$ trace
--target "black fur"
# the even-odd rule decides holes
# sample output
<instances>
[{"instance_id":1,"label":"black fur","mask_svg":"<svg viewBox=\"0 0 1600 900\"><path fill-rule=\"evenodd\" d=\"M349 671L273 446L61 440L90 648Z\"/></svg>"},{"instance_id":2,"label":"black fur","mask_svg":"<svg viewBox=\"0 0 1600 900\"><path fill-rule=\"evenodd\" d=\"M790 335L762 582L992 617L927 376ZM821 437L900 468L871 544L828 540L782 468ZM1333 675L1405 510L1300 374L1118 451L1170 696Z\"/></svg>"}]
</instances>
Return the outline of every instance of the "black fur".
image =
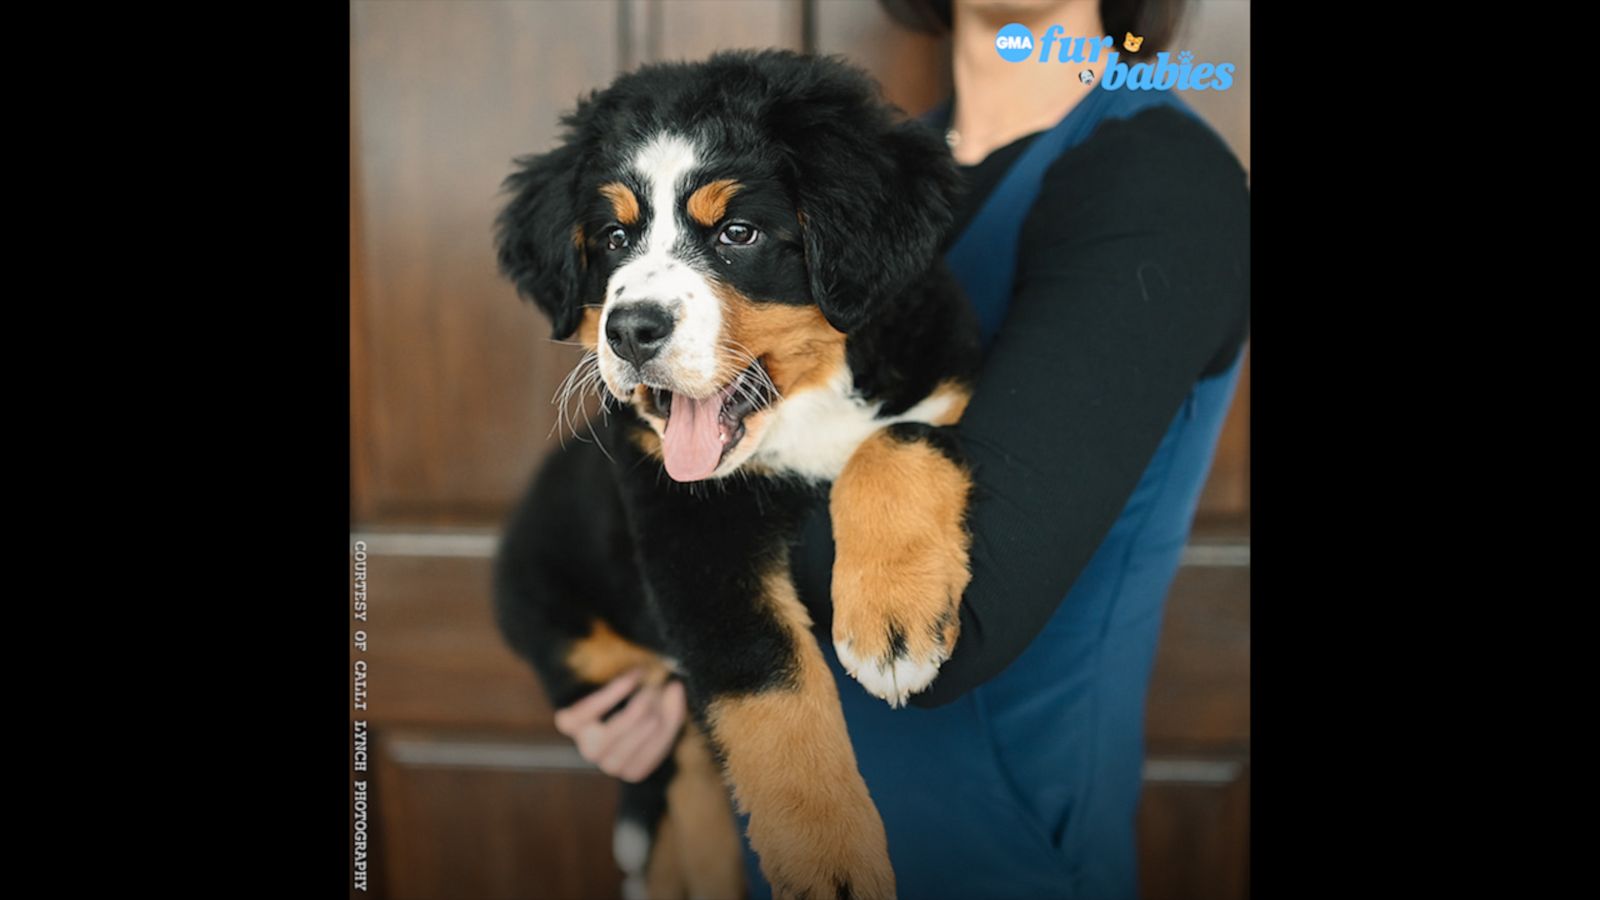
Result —
<instances>
[{"instance_id":1,"label":"black fur","mask_svg":"<svg viewBox=\"0 0 1600 900\"><path fill-rule=\"evenodd\" d=\"M913 122L896 121L869 77L837 60L771 51L722 53L701 64L667 63L643 67L584 99L563 121L567 130L560 148L523 159L504 187L515 196L499 220L498 245L501 270L552 319L555 337L568 337L577 326L582 305L603 300L607 262L601 229L610 223L610 209L596 201L598 186L626 174L631 157L651 135L670 130L705 148L702 168L730 172L752 188L735 200L750 205L749 215L770 227L783 256L804 267L803 287L774 264L755 276L747 294L781 302L817 303L834 326L849 334L926 272L949 225L958 176L946 147L935 131ZM571 241L572 227L584 225L588 266L581 264ZM630 184L643 205L649 202L640 184ZM790 217L798 209L803 227Z\"/></svg>"},{"instance_id":2,"label":"black fur","mask_svg":"<svg viewBox=\"0 0 1600 900\"><path fill-rule=\"evenodd\" d=\"M607 236L620 224L599 186L612 182L628 184L648 217L675 214L680 235L673 257L714 275L754 302L815 306L846 337L845 358L857 393L886 416L904 413L944 383L970 380L979 356L976 321L953 278L934 257L949 223L956 172L942 139L917 123L897 121L867 76L835 60L772 51L717 54L705 63L649 65L580 101L560 148L519 160L496 237L501 268L550 318L558 339L576 331L584 307L604 304L609 276L637 250L638 233L626 228L620 244ZM640 444L651 428L629 405L594 423L599 444L575 442L554 453L509 523L496 570L496 615L510 645L533 664L556 707L568 705L599 686L583 683L562 663L569 649L602 618L623 636L680 662L692 716L707 730L714 759L727 759L705 715L712 700L794 686L799 647L762 598L764 577L788 575L789 555L807 516L826 504L829 486L795 477L744 474L680 484ZM732 178L741 186L728 204L728 218L753 224L762 238L751 246L731 247L718 240L719 229L690 221L683 210L649 210L649 191L630 172L633 154L662 131L684 135L700 150L694 179ZM897 440L928 441L959 464L959 447L928 425L893 425ZM650 787L630 791L632 816L652 821L660 814ZM893 622L889 639L898 652L906 648L904 626ZM838 896L851 896L849 873L839 873ZM665 790L659 771L648 783Z\"/></svg>"},{"instance_id":3,"label":"black fur","mask_svg":"<svg viewBox=\"0 0 1600 900\"><path fill-rule=\"evenodd\" d=\"M574 178L582 151L570 143L546 154L519 158L520 171L507 178L503 188L514 193L514 198L497 219L498 262L502 273L515 284L519 293L533 300L552 321L553 338L568 338L577 328L581 312L580 289L581 270L579 252L573 243L572 228L576 222Z\"/></svg>"},{"instance_id":4,"label":"black fur","mask_svg":"<svg viewBox=\"0 0 1600 900\"><path fill-rule=\"evenodd\" d=\"M634 560L633 545L610 462L595 445L578 442L551 456L506 526L494 573L496 617L500 630L514 650L533 664L555 708L571 705L598 686L578 681L563 661L573 642L589 634L596 617L607 621L624 638L665 653L667 645L646 605L642 579Z\"/></svg>"},{"instance_id":5,"label":"black fur","mask_svg":"<svg viewBox=\"0 0 1600 900\"><path fill-rule=\"evenodd\" d=\"M879 310L850 333L845 347L856 388L863 396L885 402L880 415L889 416L904 412L931 393L942 379L964 382L970 378L980 354L977 319L962 290L940 260L899 294L879 303Z\"/></svg>"}]
</instances>

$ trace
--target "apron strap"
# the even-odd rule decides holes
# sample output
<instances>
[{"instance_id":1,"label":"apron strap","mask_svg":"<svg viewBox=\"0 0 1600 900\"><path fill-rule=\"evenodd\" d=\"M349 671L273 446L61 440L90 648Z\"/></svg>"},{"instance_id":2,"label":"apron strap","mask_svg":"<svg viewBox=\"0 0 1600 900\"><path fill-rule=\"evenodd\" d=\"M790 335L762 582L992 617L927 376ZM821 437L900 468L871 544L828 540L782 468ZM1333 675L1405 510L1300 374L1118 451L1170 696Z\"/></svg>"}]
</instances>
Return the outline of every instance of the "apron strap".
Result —
<instances>
[{"instance_id":1,"label":"apron strap","mask_svg":"<svg viewBox=\"0 0 1600 900\"><path fill-rule=\"evenodd\" d=\"M1155 105L1171 105L1193 116L1193 111L1169 91L1106 91L1097 84L1061 121L1035 139L1016 160L945 255L946 263L964 288L978 317L984 348L992 342L1004 320L1015 281L1018 241L1023 224L1040 192L1045 173L1061 154L1087 139L1104 120L1129 117ZM936 127L947 127L954 102L949 99L922 118Z\"/></svg>"}]
</instances>

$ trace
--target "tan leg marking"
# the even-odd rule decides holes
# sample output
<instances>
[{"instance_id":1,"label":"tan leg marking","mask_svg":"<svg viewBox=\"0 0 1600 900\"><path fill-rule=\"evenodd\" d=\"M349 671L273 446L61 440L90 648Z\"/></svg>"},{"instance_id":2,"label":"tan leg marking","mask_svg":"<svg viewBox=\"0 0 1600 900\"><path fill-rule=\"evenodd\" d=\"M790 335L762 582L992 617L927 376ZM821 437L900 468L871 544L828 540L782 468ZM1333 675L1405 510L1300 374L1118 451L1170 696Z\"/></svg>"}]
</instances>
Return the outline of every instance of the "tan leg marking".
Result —
<instances>
[{"instance_id":1,"label":"tan leg marking","mask_svg":"<svg viewBox=\"0 0 1600 900\"><path fill-rule=\"evenodd\" d=\"M595 619L590 635L575 642L566 657L567 666L583 680L597 684L604 684L631 668L642 667L646 672L642 683L655 685L663 683L670 675L671 671L662 657L654 651L621 637L604 621Z\"/></svg>"},{"instance_id":2,"label":"tan leg marking","mask_svg":"<svg viewBox=\"0 0 1600 900\"><path fill-rule=\"evenodd\" d=\"M669 810L657 826L650 848L650 854L645 873L645 880L648 897L652 900L687 900L692 896L689 892L682 867L681 845L683 838Z\"/></svg>"},{"instance_id":3,"label":"tan leg marking","mask_svg":"<svg viewBox=\"0 0 1600 900\"><path fill-rule=\"evenodd\" d=\"M725 762L725 771L738 808L749 813L749 838L777 898L837 898L844 883L855 900L888 900L896 890L883 825L857 767L833 677L811 633L809 616L799 601L785 567L765 578L765 598L791 635L797 656L791 685L752 695L717 698L707 708L708 723Z\"/></svg>"},{"instance_id":4,"label":"tan leg marking","mask_svg":"<svg viewBox=\"0 0 1600 900\"><path fill-rule=\"evenodd\" d=\"M837 550L832 586L834 609L833 635L841 663L867 690L897 706L930 684L960 635L959 603L970 577L968 562L969 538L963 521L972 484L968 474L932 447L920 442L901 442L880 431L859 445L831 490L830 507Z\"/></svg>"},{"instance_id":5,"label":"tan leg marking","mask_svg":"<svg viewBox=\"0 0 1600 900\"><path fill-rule=\"evenodd\" d=\"M701 732L688 722L674 752L678 770L667 789L667 813L653 838L645 876L650 896L656 898L707 897L711 898L743 896L742 852L729 799ZM662 656L617 634L606 622L596 619L591 634L575 643L565 661L583 680L603 684L637 665L645 669L644 683L659 685L671 675Z\"/></svg>"},{"instance_id":6,"label":"tan leg marking","mask_svg":"<svg viewBox=\"0 0 1600 900\"><path fill-rule=\"evenodd\" d=\"M673 753L677 770L667 789L667 814L676 829L678 864L689 896L695 898L738 898L745 894L743 851L730 798L702 732L690 721Z\"/></svg>"}]
</instances>

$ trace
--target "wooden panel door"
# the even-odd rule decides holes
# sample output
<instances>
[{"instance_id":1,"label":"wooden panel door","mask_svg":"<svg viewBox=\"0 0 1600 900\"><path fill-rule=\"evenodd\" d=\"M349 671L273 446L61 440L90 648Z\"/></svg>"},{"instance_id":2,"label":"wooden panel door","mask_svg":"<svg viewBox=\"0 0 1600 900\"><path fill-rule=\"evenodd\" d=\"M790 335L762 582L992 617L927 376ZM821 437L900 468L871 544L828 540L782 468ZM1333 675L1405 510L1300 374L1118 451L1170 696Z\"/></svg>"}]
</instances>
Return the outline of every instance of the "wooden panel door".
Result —
<instances>
[{"instance_id":1,"label":"wooden panel door","mask_svg":"<svg viewBox=\"0 0 1600 900\"><path fill-rule=\"evenodd\" d=\"M399 521L413 524L496 523L543 453L555 419L550 398L579 351L548 341L548 324L497 274L491 228L513 157L553 146L560 115L582 92L604 84L618 72L618 5L590 0L537 2L356 1L352 5L352 156L357 290L352 295L353 379L359 392L352 398L355 504L357 521Z\"/></svg>"},{"instance_id":2,"label":"wooden panel door","mask_svg":"<svg viewBox=\"0 0 1600 900\"><path fill-rule=\"evenodd\" d=\"M356 535L367 546L369 579L386 587L370 596L368 661L374 685L367 721L375 764L370 786L377 836L372 851L378 874L371 897L616 897L621 878L609 851L617 784L595 772L553 728L552 711L529 670L505 647L495 629L487 600L494 539L491 533L422 534L373 531ZM1198 535L1168 599L1148 707L1146 789L1140 817L1141 876L1147 900L1247 897L1249 768L1249 547L1232 533Z\"/></svg>"}]
</instances>

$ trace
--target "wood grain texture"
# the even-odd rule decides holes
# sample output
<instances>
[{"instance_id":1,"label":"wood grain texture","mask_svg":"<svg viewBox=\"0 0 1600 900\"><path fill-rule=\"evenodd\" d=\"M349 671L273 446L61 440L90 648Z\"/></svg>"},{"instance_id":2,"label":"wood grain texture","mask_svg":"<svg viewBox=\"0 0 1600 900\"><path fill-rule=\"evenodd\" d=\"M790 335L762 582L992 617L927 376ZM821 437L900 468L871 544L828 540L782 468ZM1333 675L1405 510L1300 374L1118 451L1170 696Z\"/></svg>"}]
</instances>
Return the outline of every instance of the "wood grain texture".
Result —
<instances>
[{"instance_id":1,"label":"wood grain texture","mask_svg":"<svg viewBox=\"0 0 1600 900\"><path fill-rule=\"evenodd\" d=\"M553 440L551 396L580 351L547 342L548 323L496 273L491 228L512 156L551 148L559 116L582 92L607 84L620 68L652 59L697 59L725 47L802 47L802 0L544 0L540 2L356 1L351 5L350 248L352 511L357 524L496 526ZM571 742L554 732L550 708L530 669L505 646L492 622L487 556L372 556L369 709L374 763L373 882L377 897L617 897L621 879L610 853L617 783L573 760ZM1152 754L1180 760L1218 758L1237 763L1241 776L1224 782L1156 781L1148 784L1139 822L1144 893L1151 898L1248 896L1249 569L1185 567L1169 599L1150 694L1146 728ZM845 55L881 79L888 100L917 115L948 94L947 45L896 29L872 0L813 0L816 50ZM1179 44L1204 58L1232 60L1241 71L1230 91L1187 96L1250 168L1248 4L1199 0ZM1201 502L1202 532L1247 540L1249 525L1249 360Z\"/></svg>"},{"instance_id":2,"label":"wood grain texture","mask_svg":"<svg viewBox=\"0 0 1600 900\"><path fill-rule=\"evenodd\" d=\"M564 819L568 805L586 810L614 803L616 785L600 775L587 775L569 741L554 731L549 704L529 669L506 648L494 626L489 603L490 561L486 556L401 556L375 552L369 556L370 722L377 748L387 735L423 733L412 745L432 746L445 762L462 757L500 759L502 772L484 771L484 766L385 764L373 805L378 830L374 848L375 878L389 880L399 896L426 896L426 889L454 878L484 889L452 891L454 897L560 896L527 893L530 884L610 884L610 819L597 815ZM1146 733L1152 756L1185 759L1216 757L1249 765L1249 567L1189 566L1181 570L1168 600L1150 692ZM1237 883L1249 832L1236 810L1248 801L1248 785L1151 783L1141 815L1141 858L1147 880L1164 892L1150 897L1243 896L1235 893L1182 893ZM565 759L580 766L574 770L516 763L530 758ZM484 828L510 831L489 839L475 836ZM480 753L485 744L514 751ZM482 805L484 821L476 821L472 806Z\"/></svg>"},{"instance_id":3,"label":"wood grain texture","mask_svg":"<svg viewBox=\"0 0 1600 900\"><path fill-rule=\"evenodd\" d=\"M713 0L646 0L654 7L650 12L658 32L647 44L649 54L640 60L700 60L718 50L780 48L801 51L802 3L798 0L738 0L732 3Z\"/></svg>"},{"instance_id":4,"label":"wood grain texture","mask_svg":"<svg viewBox=\"0 0 1600 900\"><path fill-rule=\"evenodd\" d=\"M1147 900L1243 900L1249 896L1250 631L1251 582L1249 565L1186 565L1180 570L1167 599L1146 710L1147 777L1139 817L1140 894ZM1247 527L1236 520L1221 520L1204 530L1230 536L1199 550L1248 550ZM1227 558L1229 553L1196 554Z\"/></svg>"},{"instance_id":5,"label":"wood grain texture","mask_svg":"<svg viewBox=\"0 0 1600 900\"><path fill-rule=\"evenodd\" d=\"M612 832L618 794L617 782L600 773L495 762L496 755L509 746L504 736L441 731L377 732L377 761L371 794L383 840L373 850L385 897L395 900L516 900L614 900L621 897L622 874L612 856ZM403 744L409 752L397 755L394 748Z\"/></svg>"},{"instance_id":6,"label":"wood grain texture","mask_svg":"<svg viewBox=\"0 0 1600 900\"><path fill-rule=\"evenodd\" d=\"M491 604L491 566L488 558L400 557L374 554L369 557L369 676L371 687L368 718L374 728L408 724L470 728L518 728L563 740L554 729L552 710L530 667L509 650L495 626Z\"/></svg>"},{"instance_id":7,"label":"wood grain texture","mask_svg":"<svg viewBox=\"0 0 1600 900\"><path fill-rule=\"evenodd\" d=\"M364 244L361 210L361 161L356 149L360 146L358 122L357 98L352 87L349 139L349 219L350 223L349 250L350 282L349 286L350 380L350 448L351 514L354 519L361 520L370 516L366 507L372 495L370 486L371 454L368 439L371 405L367 362L369 354L363 325L367 317L365 306L366 298ZM355 59L352 53L350 76L354 85Z\"/></svg>"},{"instance_id":8,"label":"wood grain texture","mask_svg":"<svg viewBox=\"0 0 1600 900\"><path fill-rule=\"evenodd\" d=\"M1153 752L1166 748L1209 747L1240 748L1250 741L1250 571L1248 567L1187 566L1181 569L1168 596L1147 705L1147 740Z\"/></svg>"},{"instance_id":9,"label":"wood grain texture","mask_svg":"<svg viewBox=\"0 0 1600 900\"><path fill-rule=\"evenodd\" d=\"M494 269L489 226L498 207L498 185L516 154L547 149L555 138L557 117L584 90L606 84L618 69L624 46L647 48L630 56L693 59L730 46L800 46L800 0L635 0L631 5L562 0L538 3L358 2L352 4L351 241L353 511L359 523L486 524L496 522L547 448L556 413L548 401L579 351L545 341L543 318L515 297ZM946 43L894 27L875 2L816 0L817 50L844 55L879 77L888 99L916 115L949 92ZM1248 509L1248 370L1201 503L1203 514L1238 514ZM1242 4L1199 3L1182 40L1202 56L1248 59L1248 33L1230 29ZM1248 81L1242 78L1229 92L1188 96L1248 164ZM623 13L653 29L625 41L617 39Z\"/></svg>"},{"instance_id":10,"label":"wood grain texture","mask_svg":"<svg viewBox=\"0 0 1600 900\"><path fill-rule=\"evenodd\" d=\"M352 253L359 266L352 377L365 386L359 395L356 515L361 522L486 523L498 521L547 448L556 413L549 400L579 351L547 342L548 324L497 272L491 226L502 203L498 188L516 156L551 148L560 116L583 91L606 85L617 71L617 4L570 0L535 3L359 2L352 3L353 180L360 183L352 214L360 223Z\"/></svg>"},{"instance_id":11,"label":"wood grain texture","mask_svg":"<svg viewBox=\"0 0 1600 900\"><path fill-rule=\"evenodd\" d=\"M1251 164L1251 64L1250 3L1236 0L1193 0L1185 11L1186 18L1174 40L1173 50L1190 50L1198 61L1231 62L1235 65L1234 84L1226 91L1182 92L1182 98L1212 126L1233 151L1248 174ZM1250 502L1250 362L1247 355L1237 388L1235 400L1220 436L1213 467L1200 500L1200 514L1214 516L1247 516Z\"/></svg>"},{"instance_id":12,"label":"wood grain texture","mask_svg":"<svg viewBox=\"0 0 1600 900\"><path fill-rule=\"evenodd\" d=\"M1230 62L1235 65L1233 85L1226 91L1185 92L1183 96L1217 131L1234 151L1248 174L1251 167L1250 115L1251 105L1251 48L1250 3L1237 0L1192 0L1185 14L1186 19L1174 41L1174 50L1191 50L1197 61Z\"/></svg>"},{"instance_id":13,"label":"wood grain texture","mask_svg":"<svg viewBox=\"0 0 1600 900\"><path fill-rule=\"evenodd\" d=\"M870 73L882 84L884 97L913 116L922 114L947 97L951 88L948 40L912 33L894 24L876 2L858 2L854 0L815 0L817 52L841 55Z\"/></svg>"},{"instance_id":14,"label":"wood grain texture","mask_svg":"<svg viewBox=\"0 0 1600 900\"><path fill-rule=\"evenodd\" d=\"M1250 508L1250 482L1251 362L1247 345L1234 399L1219 437L1212 468L1200 498L1198 515L1210 517L1235 517L1248 515Z\"/></svg>"},{"instance_id":15,"label":"wood grain texture","mask_svg":"<svg viewBox=\"0 0 1600 900\"><path fill-rule=\"evenodd\" d=\"M1146 781L1139 817L1140 889L1142 900L1247 900L1249 893L1249 765L1236 762L1239 776L1223 782Z\"/></svg>"},{"instance_id":16,"label":"wood grain texture","mask_svg":"<svg viewBox=\"0 0 1600 900\"><path fill-rule=\"evenodd\" d=\"M370 719L379 725L417 723L542 729L554 735L551 711L529 668L507 648L494 625L490 603L490 560L485 557L425 557L372 554L369 558L372 645L368 654L374 693ZM1147 735L1154 746L1217 745L1231 748L1249 744L1250 572L1248 567L1187 566L1179 571L1167 603L1148 702Z\"/></svg>"}]
</instances>

